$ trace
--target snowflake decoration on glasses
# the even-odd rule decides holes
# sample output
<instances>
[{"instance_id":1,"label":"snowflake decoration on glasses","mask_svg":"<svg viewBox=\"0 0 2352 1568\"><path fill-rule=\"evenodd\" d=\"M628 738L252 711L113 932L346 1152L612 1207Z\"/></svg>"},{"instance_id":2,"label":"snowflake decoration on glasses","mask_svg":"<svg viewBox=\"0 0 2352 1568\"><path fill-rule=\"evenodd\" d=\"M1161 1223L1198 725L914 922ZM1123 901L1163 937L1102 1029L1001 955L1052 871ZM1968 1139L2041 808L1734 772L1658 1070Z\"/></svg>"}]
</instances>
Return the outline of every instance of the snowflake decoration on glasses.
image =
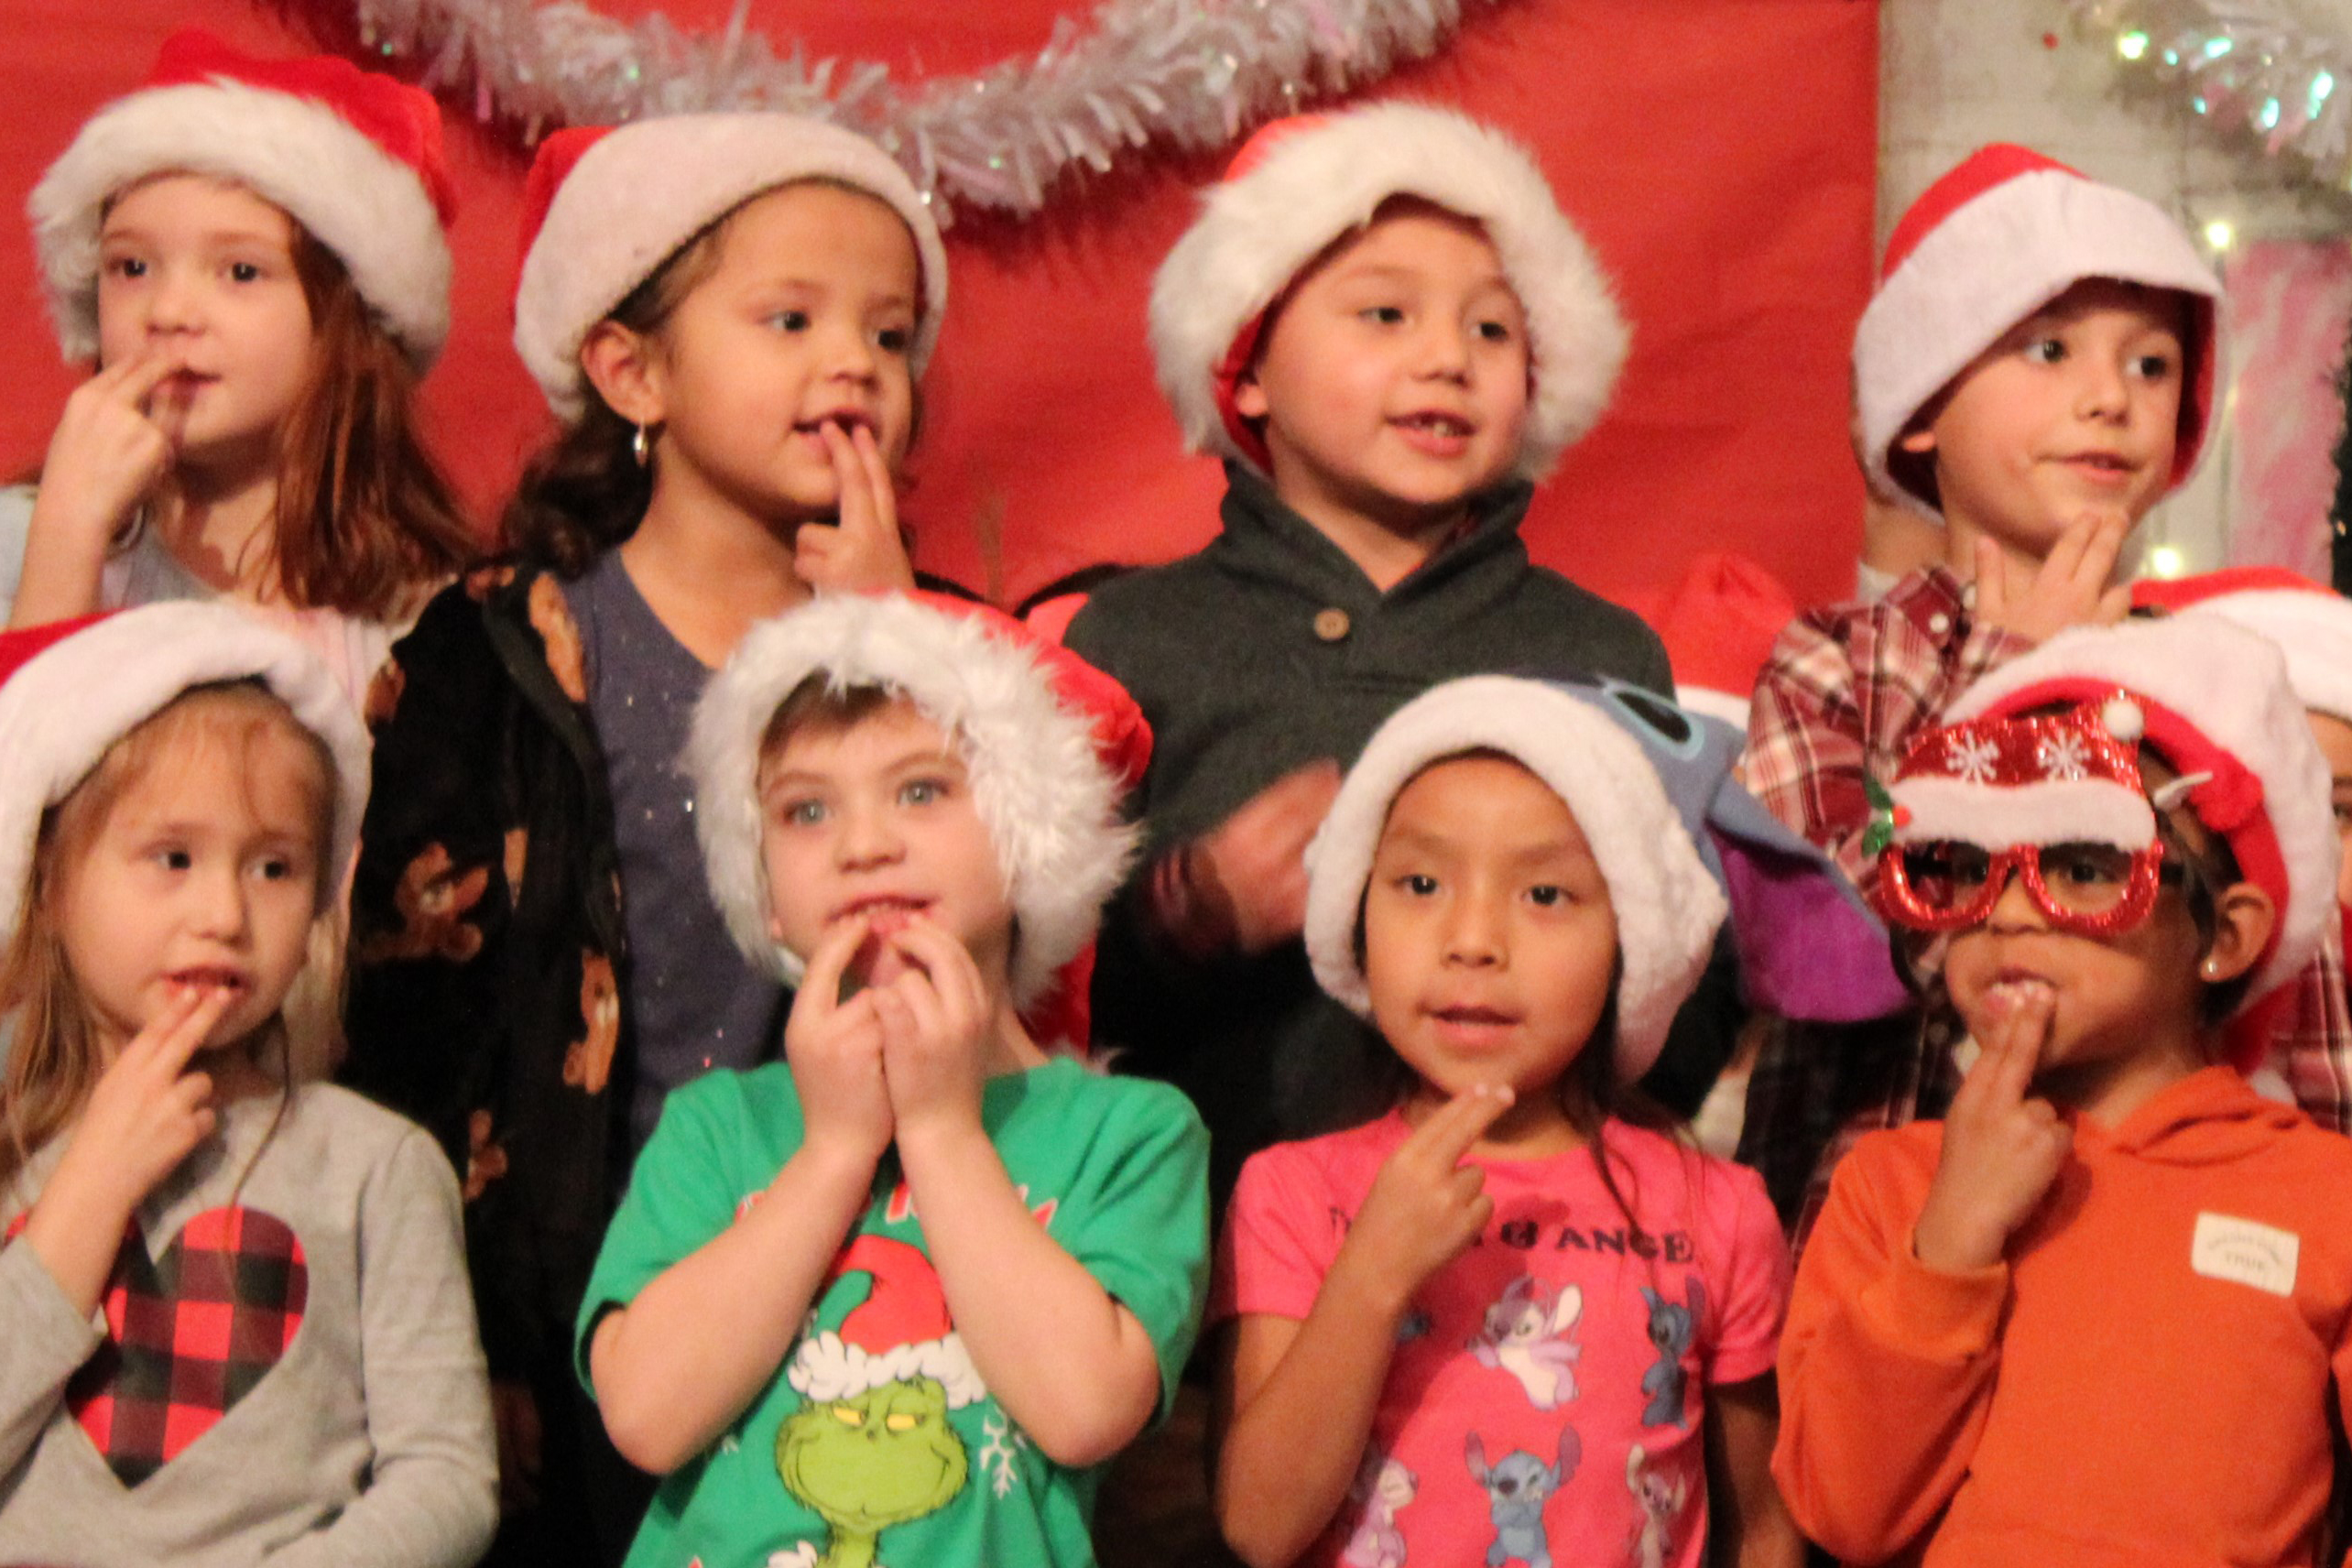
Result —
<instances>
[{"instance_id":1,"label":"snowflake decoration on glasses","mask_svg":"<svg viewBox=\"0 0 2352 1568\"><path fill-rule=\"evenodd\" d=\"M2086 741L2080 735L2062 733L2045 735L2037 745L2036 760L2046 779L2065 781L2081 780L2088 776L2090 757Z\"/></svg>"},{"instance_id":2,"label":"snowflake decoration on glasses","mask_svg":"<svg viewBox=\"0 0 2352 1568\"><path fill-rule=\"evenodd\" d=\"M1946 753L1946 764L1952 775L1969 784L1987 784L1993 782L1999 756L1999 746L1994 739L1984 735L1961 733L1952 735Z\"/></svg>"}]
</instances>

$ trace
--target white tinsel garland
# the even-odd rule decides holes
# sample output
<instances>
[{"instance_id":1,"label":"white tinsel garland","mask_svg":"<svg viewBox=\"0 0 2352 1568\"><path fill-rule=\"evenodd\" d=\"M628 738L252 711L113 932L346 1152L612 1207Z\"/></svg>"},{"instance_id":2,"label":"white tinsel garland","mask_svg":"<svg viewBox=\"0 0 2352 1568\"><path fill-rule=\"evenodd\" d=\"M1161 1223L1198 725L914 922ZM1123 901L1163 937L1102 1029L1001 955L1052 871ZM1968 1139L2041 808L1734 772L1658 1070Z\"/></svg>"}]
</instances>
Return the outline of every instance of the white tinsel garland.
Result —
<instances>
[{"instance_id":1,"label":"white tinsel garland","mask_svg":"<svg viewBox=\"0 0 2352 1568\"><path fill-rule=\"evenodd\" d=\"M362 38L387 56L423 60L426 87L470 94L476 117L517 122L528 141L560 125L619 124L654 114L705 110L772 109L826 117L871 136L898 158L947 220L957 204L1026 215L1043 206L1049 188L1076 165L1107 172L1123 154L1152 147L1195 150L1223 147L1262 119L1295 111L1306 101L1370 85L1403 63L1435 54L1460 24L1465 5L1500 0L1105 0L1083 28L1064 17L1035 57L1011 60L977 74L897 88L883 64L809 63L797 48L785 57L745 24L748 0L738 0L727 28L713 36L689 35L657 15L632 27L568 0L355 0Z\"/></svg>"},{"instance_id":2,"label":"white tinsel garland","mask_svg":"<svg viewBox=\"0 0 2352 1568\"><path fill-rule=\"evenodd\" d=\"M2122 68L2141 84L2166 95L2241 147L2299 161L2315 180L2340 191L2352 189L2352 40L2342 34L2311 28L2275 0L2067 0L2078 30L2112 47Z\"/></svg>"}]
</instances>

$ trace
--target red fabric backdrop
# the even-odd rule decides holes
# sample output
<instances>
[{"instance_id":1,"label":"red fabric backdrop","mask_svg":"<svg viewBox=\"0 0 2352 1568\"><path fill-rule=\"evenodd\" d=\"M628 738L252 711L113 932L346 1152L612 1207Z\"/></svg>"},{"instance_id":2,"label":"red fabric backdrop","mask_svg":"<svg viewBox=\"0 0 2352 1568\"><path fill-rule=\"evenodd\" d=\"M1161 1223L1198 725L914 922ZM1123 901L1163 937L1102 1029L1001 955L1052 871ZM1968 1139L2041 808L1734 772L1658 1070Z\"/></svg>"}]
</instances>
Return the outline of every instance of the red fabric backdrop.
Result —
<instances>
[{"instance_id":1,"label":"red fabric backdrop","mask_svg":"<svg viewBox=\"0 0 2352 1568\"><path fill-rule=\"evenodd\" d=\"M1776 572L1802 601L1843 595L1860 539L1861 489L1846 449L1848 339L1868 289L1876 142L1877 16L1867 0L1465 0L1469 19L1446 52L1377 89L1457 104L1526 138L1615 278L1636 335L1612 411L1540 495L1526 532L1539 559L1640 609L1652 610L1699 550L1736 550ZM1160 160L1061 189L1046 215L1024 223L969 220L952 231L953 301L942 349L926 385L928 422L906 511L918 528L917 561L1007 600L1097 560L1161 560L1194 547L1214 531L1215 467L1179 453L1173 422L1153 387L1143 332L1149 278L1222 159ZM92 108L136 84L168 31L195 21L253 49L293 51L349 25L343 0L299 0L296 13L244 0L11 0L0 31L0 198L10 214ZM453 107L451 148L461 189L455 332L425 393L432 437L485 519L547 423L542 404L506 345L523 152ZM1044 43L1057 12L1084 13L1084 0L752 0L749 22L784 49L887 62L898 81L969 71ZM31 469L77 371L60 365L39 309L27 238L0 238L0 293L18 324L0 350L0 474ZM631 18L659 7L685 27L724 26L729 0L594 0L606 14Z\"/></svg>"}]
</instances>

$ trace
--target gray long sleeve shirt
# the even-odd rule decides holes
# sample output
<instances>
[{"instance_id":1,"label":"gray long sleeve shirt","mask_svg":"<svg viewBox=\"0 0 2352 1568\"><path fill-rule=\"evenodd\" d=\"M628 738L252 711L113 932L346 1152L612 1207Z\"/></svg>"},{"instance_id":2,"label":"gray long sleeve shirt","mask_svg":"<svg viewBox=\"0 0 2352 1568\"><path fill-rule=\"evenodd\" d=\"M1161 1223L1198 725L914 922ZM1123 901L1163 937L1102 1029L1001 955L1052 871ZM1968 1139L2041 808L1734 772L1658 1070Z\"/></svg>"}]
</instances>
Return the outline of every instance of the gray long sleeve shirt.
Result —
<instances>
[{"instance_id":1,"label":"gray long sleeve shirt","mask_svg":"<svg viewBox=\"0 0 2352 1568\"><path fill-rule=\"evenodd\" d=\"M274 1095L228 1104L214 1135L141 1203L106 1301L90 1319L77 1314L30 1247L9 1243L0 1250L0 1560L77 1568L463 1568L480 1557L496 1520L495 1463L484 1369L465 1274L455 1181L439 1149L414 1125L339 1088L300 1089L273 1131ZM62 1138L44 1149L0 1202L0 1231L12 1225L62 1155Z\"/></svg>"},{"instance_id":2,"label":"gray long sleeve shirt","mask_svg":"<svg viewBox=\"0 0 2352 1568\"><path fill-rule=\"evenodd\" d=\"M1530 561L1519 532L1532 490L1514 482L1480 499L1466 528L1410 575L1384 593L1338 547L1280 501L1264 477L1230 463L1221 535L1194 555L1103 584L1068 626L1067 645L1127 686L1150 721L1155 743L1146 779L1132 803L1147 822L1147 860L1207 831L1285 773L1322 757L1348 766L1394 709L1436 682L1476 673L1604 674L1671 693L1669 663L1657 636L1632 613ZM1138 886L1106 910L1093 991L1097 1038L1126 1049L1129 1069L1172 1080L1192 1095L1213 1132L1213 1193L1220 1205L1244 1158L1272 1141L1327 1131L1383 1108L1364 1092L1386 1055L1351 1014L1320 992L1296 939L1258 956L1191 965L1157 948L1141 928Z\"/></svg>"}]
</instances>

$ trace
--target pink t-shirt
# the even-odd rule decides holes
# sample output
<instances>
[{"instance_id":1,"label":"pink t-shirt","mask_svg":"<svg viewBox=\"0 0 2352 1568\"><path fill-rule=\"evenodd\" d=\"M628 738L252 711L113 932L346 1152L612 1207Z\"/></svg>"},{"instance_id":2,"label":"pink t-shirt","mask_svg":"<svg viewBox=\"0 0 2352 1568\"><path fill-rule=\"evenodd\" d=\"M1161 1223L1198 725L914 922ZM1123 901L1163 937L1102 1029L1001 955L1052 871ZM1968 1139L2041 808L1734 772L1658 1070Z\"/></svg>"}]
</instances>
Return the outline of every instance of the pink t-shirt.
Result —
<instances>
[{"instance_id":1,"label":"pink t-shirt","mask_svg":"<svg viewBox=\"0 0 2352 1568\"><path fill-rule=\"evenodd\" d=\"M1611 1120L1603 1136L1634 1224L1603 1187L1591 1150L1484 1166L1495 1214L1479 1240L1425 1285L1400 1334L1357 1481L1334 1525L1304 1562L1362 1568L1471 1564L1633 1563L1641 1568L1698 1568L1704 1546L1704 1390L1771 1372L1791 1270L1779 1224L1756 1173L1681 1146L1668 1137ZM1244 1167L1223 1241L1210 1317L1260 1314L1304 1320L1379 1167L1409 1133L1394 1114L1356 1129L1265 1150Z\"/></svg>"}]
</instances>

